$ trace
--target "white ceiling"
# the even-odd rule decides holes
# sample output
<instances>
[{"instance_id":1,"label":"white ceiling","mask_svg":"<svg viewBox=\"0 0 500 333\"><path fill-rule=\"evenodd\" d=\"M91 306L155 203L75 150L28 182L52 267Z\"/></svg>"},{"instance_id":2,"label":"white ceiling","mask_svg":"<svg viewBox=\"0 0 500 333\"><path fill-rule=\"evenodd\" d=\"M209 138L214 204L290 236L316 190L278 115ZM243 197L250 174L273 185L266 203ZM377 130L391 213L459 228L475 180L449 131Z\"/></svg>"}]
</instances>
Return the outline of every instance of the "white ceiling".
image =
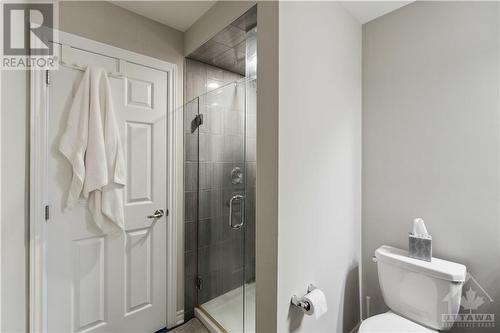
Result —
<instances>
[{"instance_id":1,"label":"white ceiling","mask_svg":"<svg viewBox=\"0 0 500 333\"><path fill-rule=\"evenodd\" d=\"M210 8L214 5L216 1L112 1L112 3L128 10L179 30L184 32L199 18Z\"/></svg>"},{"instance_id":2,"label":"white ceiling","mask_svg":"<svg viewBox=\"0 0 500 333\"><path fill-rule=\"evenodd\" d=\"M341 1L342 6L354 17L362 24L366 23L376 18L386 14L406 5L415 1Z\"/></svg>"}]
</instances>

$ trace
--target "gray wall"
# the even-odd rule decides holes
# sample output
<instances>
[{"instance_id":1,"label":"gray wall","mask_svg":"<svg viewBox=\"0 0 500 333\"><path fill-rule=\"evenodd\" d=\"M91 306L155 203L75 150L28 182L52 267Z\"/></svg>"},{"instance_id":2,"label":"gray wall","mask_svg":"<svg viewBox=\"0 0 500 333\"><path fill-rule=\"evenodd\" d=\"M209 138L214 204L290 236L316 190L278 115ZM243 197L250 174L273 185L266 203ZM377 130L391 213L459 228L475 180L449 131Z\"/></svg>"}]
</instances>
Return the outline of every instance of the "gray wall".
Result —
<instances>
[{"instance_id":1,"label":"gray wall","mask_svg":"<svg viewBox=\"0 0 500 333\"><path fill-rule=\"evenodd\" d=\"M371 260L374 250L381 245L385 244L407 249L407 237L413 217L423 217L433 240L434 256L465 264L467 268L497 303L486 303L479 308L480 312L499 314L498 302L500 298L499 245L499 195L498 191L499 151L499 99L498 4L494 2L417 2L363 25L363 212L362 233L363 255L363 295L372 297L372 315L386 310L379 290L376 266ZM475 327L467 332L480 332Z\"/></svg>"},{"instance_id":2,"label":"gray wall","mask_svg":"<svg viewBox=\"0 0 500 333\"><path fill-rule=\"evenodd\" d=\"M358 269L360 261L361 187L361 25L336 2L280 2L279 9L279 221L278 248L278 332L349 332L359 321ZM326 315L317 320L290 306L290 299L293 294L303 295L310 282L325 292L329 309ZM261 90L259 76L259 95Z\"/></svg>"}]
</instances>

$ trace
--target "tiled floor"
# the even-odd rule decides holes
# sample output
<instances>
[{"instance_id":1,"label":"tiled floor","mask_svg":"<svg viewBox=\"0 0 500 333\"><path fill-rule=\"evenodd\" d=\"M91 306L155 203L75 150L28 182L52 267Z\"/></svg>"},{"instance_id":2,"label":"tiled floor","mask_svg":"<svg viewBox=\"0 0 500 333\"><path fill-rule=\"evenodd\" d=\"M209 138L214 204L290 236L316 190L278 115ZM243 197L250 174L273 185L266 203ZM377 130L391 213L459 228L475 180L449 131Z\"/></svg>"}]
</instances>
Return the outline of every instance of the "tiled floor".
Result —
<instances>
[{"instance_id":1,"label":"tiled floor","mask_svg":"<svg viewBox=\"0 0 500 333\"><path fill-rule=\"evenodd\" d=\"M194 318L189 321L185 323L180 326L168 331L168 333L209 333L209 332L198 319Z\"/></svg>"},{"instance_id":2,"label":"tiled floor","mask_svg":"<svg viewBox=\"0 0 500 333\"><path fill-rule=\"evenodd\" d=\"M243 332L248 333L255 333L255 283L245 285L245 288L240 287L226 293L203 304L202 307L222 326L230 333L239 333ZM243 290L245 290L245 298L243 302ZM243 307L245 310L245 315L243 319Z\"/></svg>"}]
</instances>

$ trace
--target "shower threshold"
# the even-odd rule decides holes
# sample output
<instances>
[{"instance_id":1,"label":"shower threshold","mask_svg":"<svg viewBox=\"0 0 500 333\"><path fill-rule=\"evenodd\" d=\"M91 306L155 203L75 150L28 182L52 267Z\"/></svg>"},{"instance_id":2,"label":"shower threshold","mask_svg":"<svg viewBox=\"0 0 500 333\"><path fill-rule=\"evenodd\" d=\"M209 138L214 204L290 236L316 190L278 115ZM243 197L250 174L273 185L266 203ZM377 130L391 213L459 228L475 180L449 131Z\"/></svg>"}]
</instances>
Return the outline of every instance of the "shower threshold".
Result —
<instances>
[{"instance_id":1,"label":"shower threshold","mask_svg":"<svg viewBox=\"0 0 500 333\"><path fill-rule=\"evenodd\" d=\"M244 314L244 333L255 333L255 283L245 284L245 287L239 287L215 298L199 306L195 310L195 315L207 328L212 333L243 333L243 312ZM245 291L245 306L243 306L243 291Z\"/></svg>"}]
</instances>

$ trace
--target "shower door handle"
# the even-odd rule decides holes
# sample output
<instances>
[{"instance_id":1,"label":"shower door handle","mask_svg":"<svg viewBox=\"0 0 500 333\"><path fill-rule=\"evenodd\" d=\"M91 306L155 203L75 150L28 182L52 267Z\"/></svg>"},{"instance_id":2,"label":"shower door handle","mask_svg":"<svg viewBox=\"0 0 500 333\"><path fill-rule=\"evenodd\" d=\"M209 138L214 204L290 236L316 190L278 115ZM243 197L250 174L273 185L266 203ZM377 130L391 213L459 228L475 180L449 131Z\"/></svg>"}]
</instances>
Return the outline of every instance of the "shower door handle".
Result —
<instances>
[{"instance_id":1,"label":"shower door handle","mask_svg":"<svg viewBox=\"0 0 500 333\"><path fill-rule=\"evenodd\" d=\"M242 195L237 194L237 195L232 196L229 202L229 226L233 229L237 229L241 228L244 224L244 213L243 209L244 205L243 202L242 202L240 210L241 214L241 219L239 224L233 225L232 221L233 209L233 203L236 201L243 201L246 198Z\"/></svg>"}]
</instances>

